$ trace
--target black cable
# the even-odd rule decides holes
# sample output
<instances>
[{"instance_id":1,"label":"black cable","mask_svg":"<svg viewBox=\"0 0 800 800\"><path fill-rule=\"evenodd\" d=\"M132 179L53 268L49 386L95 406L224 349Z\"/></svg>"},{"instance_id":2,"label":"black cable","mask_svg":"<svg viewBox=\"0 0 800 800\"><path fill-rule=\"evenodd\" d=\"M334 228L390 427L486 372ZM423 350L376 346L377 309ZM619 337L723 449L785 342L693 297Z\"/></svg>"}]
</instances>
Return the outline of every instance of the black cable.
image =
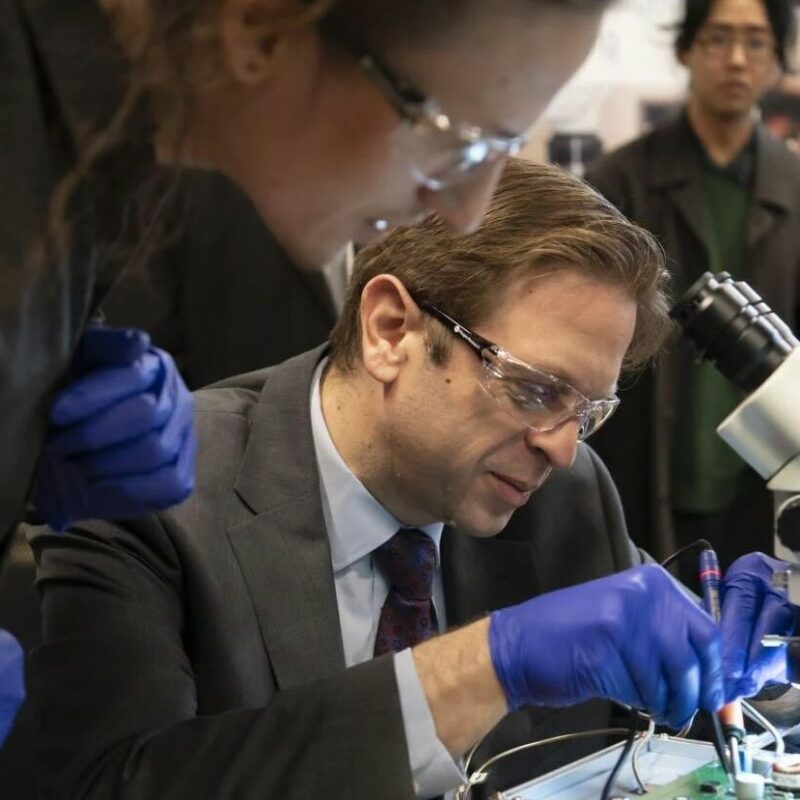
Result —
<instances>
[{"instance_id":1,"label":"black cable","mask_svg":"<svg viewBox=\"0 0 800 800\"><path fill-rule=\"evenodd\" d=\"M726 745L722 728L721 723L716 713L710 712L707 715L711 725L711 738L717 755L721 765L726 774L730 774L730 767L727 755ZM698 549L702 550L707 549L713 550L711 543L704 539L699 539L681 548L662 562L661 566L666 568L683 555L691 550Z\"/></svg>"},{"instance_id":2,"label":"black cable","mask_svg":"<svg viewBox=\"0 0 800 800\"><path fill-rule=\"evenodd\" d=\"M713 549L711 543L704 539L698 539L684 546L669 556L663 561L661 562L661 566L666 569L679 558L685 554L685 553L695 549Z\"/></svg>"},{"instance_id":3,"label":"black cable","mask_svg":"<svg viewBox=\"0 0 800 800\"><path fill-rule=\"evenodd\" d=\"M638 711L632 707L628 735L619 757L607 779L600 800L609 800L613 785L618 773L633 747L637 731ZM661 562L661 566L665 569L686 553L696 549L704 549L711 548L711 544L706 539L699 539L681 548ZM723 734L720 728L720 736Z\"/></svg>"},{"instance_id":4,"label":"black cable","mask_svg":"<svg viewBox=\"0 0 800 800\"><path fill-rule=\"evenodd\" d=\"M716 713L712 712L706 712L711 723L712 739L714 747L721 765L726 774L730 774L730 768L721 722Z\"/></svg>"},{"instance_id":5,"label":"black cable","mask_svg":"<svg viewBox=\"0 0 800 800\"><path fill-rule=\"evenodd\" d=\"M519 745L498 753L490 758L471 774L467 784L463 785L456 796L461 800L469 800L473 786L485 782L489 768L498 762L512 755L547 745L600 735L628 735L629 730L621 727L615 727L575 732L557 735ZM474 755L474 748L470 758Z\"/></svg>"},{"instance_id":6,"label":"black cable","mask_svg":"<svg viewBox=\"0 0 800 800\"><path fill-rule=\"evenodd\" d=\"M633 746L638 729L637 725L639 712L636 708L631 708L628 733L626 740L619 757L607 779L601 796L601 800L609 800L615 779L620 769L627 758Z\"/></svg>"}]
</instances>

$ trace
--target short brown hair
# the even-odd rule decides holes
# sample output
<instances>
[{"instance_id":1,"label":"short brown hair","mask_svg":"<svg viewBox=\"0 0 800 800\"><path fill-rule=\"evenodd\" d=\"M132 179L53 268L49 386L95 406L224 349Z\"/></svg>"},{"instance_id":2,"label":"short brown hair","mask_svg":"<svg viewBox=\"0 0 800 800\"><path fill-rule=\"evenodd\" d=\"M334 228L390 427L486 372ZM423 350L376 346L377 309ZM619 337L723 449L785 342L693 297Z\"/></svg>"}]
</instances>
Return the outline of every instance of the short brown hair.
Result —
<instances>
[{"instance_id":1,"label":"short brown hair","mask_svg":"<svg viewBox=\"0 0 800 800\"><path fill-rule=\"evenodd\" d=\"M650 233L631 222L598 193L560 168L514 159L509 161L484 221L474 233L460 236L434 215L415 227L401 228L358 254L342 315L330 338L334 361L341 369L352 369L361 359L360 301L364 287L375 275L394 274L415 298L433 304L467 326L477 326L490 317L505 289L519 278L546 270L569 269L587 274L595 280L623 287L637 303L637 319L633 340L622 366L629 370L646 364L659 350L670 328L666 290L668 279L663 250ZM431 320L428 349L439 364L447 358L452 338Z\"/></svg>"}]
</instances>

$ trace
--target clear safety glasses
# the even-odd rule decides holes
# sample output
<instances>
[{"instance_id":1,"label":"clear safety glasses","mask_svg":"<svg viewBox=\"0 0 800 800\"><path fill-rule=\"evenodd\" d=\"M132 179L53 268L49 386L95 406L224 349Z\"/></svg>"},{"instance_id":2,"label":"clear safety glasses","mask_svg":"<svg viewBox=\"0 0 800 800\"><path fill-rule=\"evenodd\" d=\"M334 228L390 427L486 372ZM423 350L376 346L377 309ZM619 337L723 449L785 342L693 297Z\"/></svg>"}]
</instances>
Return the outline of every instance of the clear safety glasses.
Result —
<instances>
[{"instance_id":1,"label":"clear safety glasses","mask_svg":"<svg viewBox=\"0 0 800 800\"><path fill-rule=\"evenodd\" d=\"M569 420L575 419L579 422L578 439L583 441L598 430L609 418L620 403L617 396L596 400L591 400L559 378L535 368L516 358L497 345L470 330L434 306L424 301L418 301L420 308L443 324L448 330L470 347L482 363L479 383L489 396L495 399L506 411L527 428L540 432L554 430Z\"/></svg>"},{"instance_id":2,"label":"clear safety glasses","mask_svg":"<svg viewBox=\"0 0 800 800\"><path fill-rule=\"evenodd\" d=\"M525 143L526 137L521 135L489 134L480 127L466 123L456 123L444 112L437 101L424 95L401 80L371 54L353 50L359 66L382 91L405 124L402 146L416 180L434 192L465 180L471 171L481 166L491 164L502 158L515 155Z\"/></svg>"}]
</instances>

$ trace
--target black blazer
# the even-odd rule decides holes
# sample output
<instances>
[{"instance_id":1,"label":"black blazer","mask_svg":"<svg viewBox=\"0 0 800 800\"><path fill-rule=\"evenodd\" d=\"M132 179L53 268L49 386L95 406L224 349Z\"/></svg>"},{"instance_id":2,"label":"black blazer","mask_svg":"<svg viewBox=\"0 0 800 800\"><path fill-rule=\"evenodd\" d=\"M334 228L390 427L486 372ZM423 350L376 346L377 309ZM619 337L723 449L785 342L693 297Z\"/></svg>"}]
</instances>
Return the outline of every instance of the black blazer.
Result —
<instances>
[{"instance_id":1,"label":"black blazer","mask_svg":"<svg viewBox=\"0 0 800 800\"><path fill-rule=\"evenodd\" d=\"M44 642L31 657L30 695L41 720L39 775L45 797L148 798L331 798L409 800L414 796L391 657L382 657L350 669L345 668L327 534L324 525L309 414L309 388L322 348L273 368L239 377L197 394L200 446L197 492L180 507L127 524L91 523L67 535L40 534L33 539L43 597ZM442 542L443 576L449 625L460 625L485 612L555 588L622 569L642 560L626 535L617 494L598 458L583 445L572 470L555 474L498 538L480 540L446 529ZM501 723L486 751L560 730L602 726L608 719L608 705L596 702L577 709L514 714ZM500 777L509 784L575 756L578 748L528 757Z\"/></svg>"},{"instance_id":2,"label":"black blazer","mask_svg":"<svg viewBox=\"0 0 800 800\"><path fill-rule=\"evenodd\" d=\"M194 390L231 376L274 365L325 342L337 317L322 273L304 271L295 266L265 226L248 197L224 176L212 173L190 172L182 177L180 187L185 206L180 236L163 254L126 270L100 305L107 323L147 329L156 344L168 350L175 358L186 384Z\"/></svg>"},{"instance_id":3,"label":"black blazer","mask_svg":"<svg viewBox=\"0 0 800 800\"><path fill-rule=\"evenodd\" d=\"M68 4L34 0L4 0L0 5L0 217L0 541L21 515L44 437L50 397L67 368L75 342L92 310L100 270L89 249L78 242L69 256L32 265L31 254L44 235L53 190L74 165L77 140L87 125L102 125L109 120L121 94L121 66L114 53L105 18L94 0L76 0Z\"/></svg>"}]
</instances>

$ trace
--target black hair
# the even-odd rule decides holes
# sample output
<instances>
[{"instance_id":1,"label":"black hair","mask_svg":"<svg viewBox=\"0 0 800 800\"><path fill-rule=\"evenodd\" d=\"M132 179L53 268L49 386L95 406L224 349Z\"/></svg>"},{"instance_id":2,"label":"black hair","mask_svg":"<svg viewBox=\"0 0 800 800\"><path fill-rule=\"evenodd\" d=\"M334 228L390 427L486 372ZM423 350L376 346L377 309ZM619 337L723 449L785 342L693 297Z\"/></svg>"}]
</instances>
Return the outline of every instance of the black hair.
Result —
<instances>
[{"instance_id":1,"label":"black hair","mask_svg":"<svg viewBox=\"0 0 800 800\"><path fill-rule=\"evenodd\" d=\"M776 54L784 72L789 69L791 52L795 44L797 33L797 25L794 0L761 0L765 8L776 44ZM715 0L686 0L684 19L677 26L677 34L675 42L675 50L678 55L685 54L691 47L698 33L710 15Z\"/></svg>"}]
</instances>

